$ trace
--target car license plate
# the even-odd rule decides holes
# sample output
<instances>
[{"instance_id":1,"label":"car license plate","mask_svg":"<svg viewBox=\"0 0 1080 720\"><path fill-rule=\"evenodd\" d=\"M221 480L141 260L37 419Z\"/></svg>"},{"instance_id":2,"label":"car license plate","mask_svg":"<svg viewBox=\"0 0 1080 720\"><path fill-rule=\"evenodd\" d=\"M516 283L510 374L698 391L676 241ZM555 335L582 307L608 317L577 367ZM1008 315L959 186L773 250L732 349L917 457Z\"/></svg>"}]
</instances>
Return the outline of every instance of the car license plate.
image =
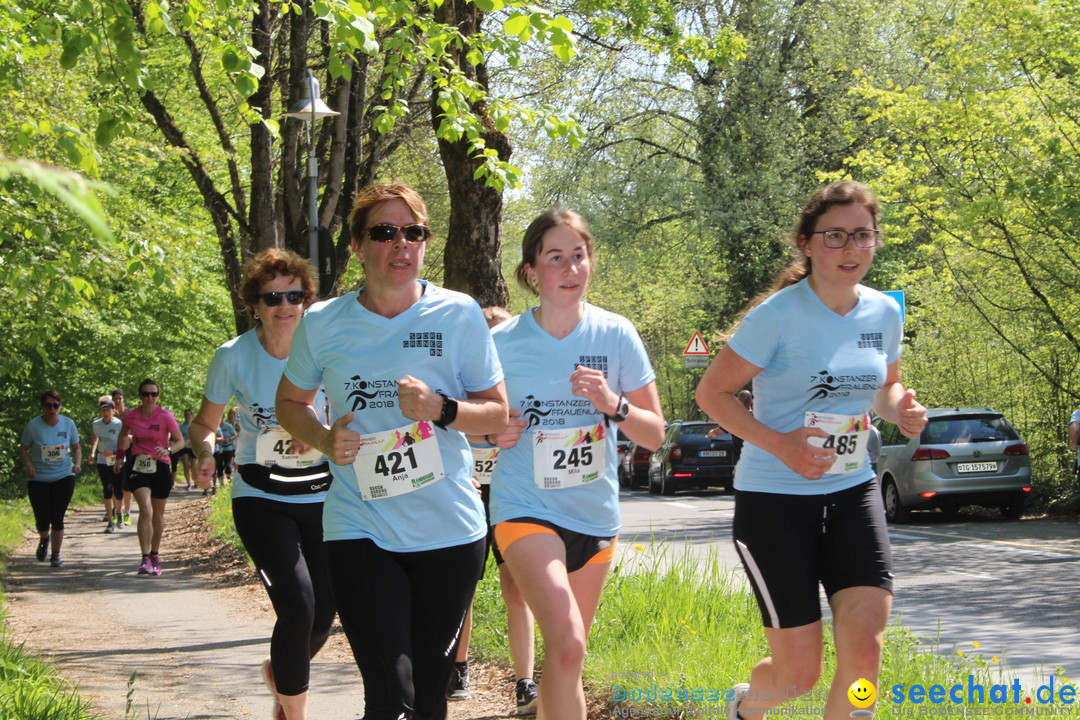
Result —
<instances>
[{"instance_id":1,"label":"car license plate","mask_svg":"<svg viewBox=\"0 0 1080 720\"><path fill-rule=\"evenodd\" d=\"M997 471L998 467L998 462L979 462L977 463L959 463L956 467L957 473L991 472Z\"/></svg>"},{"instance_id":2,"label":"car license plate","mask_svg":"<svg viewBox=\"0 0 1080 720\"><path fill-rule=\"evenodd\" d=\"M701 457L727 457L727 451L717 450L706 450L700 452L699 455Z\"/></svg>"}]
</instances>

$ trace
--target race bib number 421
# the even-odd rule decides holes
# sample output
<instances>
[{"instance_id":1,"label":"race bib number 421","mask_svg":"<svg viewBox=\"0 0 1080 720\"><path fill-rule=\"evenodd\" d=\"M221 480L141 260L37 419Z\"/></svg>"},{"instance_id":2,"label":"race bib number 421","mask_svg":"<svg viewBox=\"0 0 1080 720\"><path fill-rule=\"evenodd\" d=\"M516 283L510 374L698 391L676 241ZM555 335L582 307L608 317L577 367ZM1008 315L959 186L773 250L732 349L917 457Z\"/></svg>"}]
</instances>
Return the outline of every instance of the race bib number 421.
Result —
<instances>
[{"instance_id":1,"label":"race bib number 421","mask_svg":"<svg viewBox=\"0 0 1080 720\"><path fill-rule=\"evenodd\" d=\"M863 467L866 456L870 419L868 415L854 416L827 413L805 412L804 426L822 429L830 435L826 438L811 437L807 440L813 446L835 449L837 454L834 463L826 473L830 474L856 472Z\"/></svg>"},{"instance_id":2,"label":"race bib number 421","mask_svg":"<svg viewBox=\"0 0 1080 720\"><path fill-rule=\"evenodd\" d=\"M359 489L364 500L376 500L410 493L444 478L445 473L437 439L429 422L421 421L383 432L364 435L361 439L361 445L353 465Z\"/></svg>"}]
</instances>

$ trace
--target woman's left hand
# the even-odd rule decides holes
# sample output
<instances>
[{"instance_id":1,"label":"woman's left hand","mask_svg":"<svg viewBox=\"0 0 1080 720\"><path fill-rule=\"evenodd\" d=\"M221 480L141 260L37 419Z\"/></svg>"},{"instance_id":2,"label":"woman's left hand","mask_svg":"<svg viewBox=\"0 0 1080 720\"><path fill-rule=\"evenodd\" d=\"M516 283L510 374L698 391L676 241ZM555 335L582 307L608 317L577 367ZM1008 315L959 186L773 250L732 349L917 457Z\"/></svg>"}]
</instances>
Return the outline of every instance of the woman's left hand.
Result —
<instances>
[{"instance_id":1,"label":"woman's left hand","mask_svg":"<svg viewBox=\"0 0 1080 720\"><path fill-rule=\"evenodd\" d=\"M81 464L74 464L73 467L73 474L77 475L81 474Z\"/></svg>"},{"instance_id":2,"label":"woman's left hand","mask_svg":"<svg viewBox=\"0 0 1080 720\"><path fill-rule=\"evenodd\" d=\"M579 365L570 378L573 395L587 398L597 410L607 415L612 415L618 410L619 396L612 391L608 385L602 371Z\"/></svg>"},{"instance_id":3,"label":"woman's left hand","mask_svg":"<svg viewBox=\"0 0 1080 720\"><path fill-rule=\"evenodd\" d=\"M435 392L422 381L410 375L405 375L398 383L398 407L402 414L407 418L418 421L431 421L438 420L442 415L443 397Z\"/></svg>"}]
</instances>

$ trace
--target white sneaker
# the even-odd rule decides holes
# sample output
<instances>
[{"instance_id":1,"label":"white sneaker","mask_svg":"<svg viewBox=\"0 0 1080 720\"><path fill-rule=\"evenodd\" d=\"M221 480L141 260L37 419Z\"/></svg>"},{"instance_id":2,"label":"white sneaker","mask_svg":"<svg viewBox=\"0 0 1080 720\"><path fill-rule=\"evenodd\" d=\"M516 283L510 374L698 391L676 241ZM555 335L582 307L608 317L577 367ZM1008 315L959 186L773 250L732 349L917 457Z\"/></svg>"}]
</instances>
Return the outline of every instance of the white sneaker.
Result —
<instances>
[{"instance_id":1,"label":"white sneaker","mask_svg":"<svg viewBox=\"0 0 1080 720\"><path fill-rule=\"evenodd\" d=\"M733 698L727 702L726 709L727 720L744 720L739 714L739 707L742 701L748 698L750 694L750 683L738 683L732 687Z\"/></svg>"}]
</instances>

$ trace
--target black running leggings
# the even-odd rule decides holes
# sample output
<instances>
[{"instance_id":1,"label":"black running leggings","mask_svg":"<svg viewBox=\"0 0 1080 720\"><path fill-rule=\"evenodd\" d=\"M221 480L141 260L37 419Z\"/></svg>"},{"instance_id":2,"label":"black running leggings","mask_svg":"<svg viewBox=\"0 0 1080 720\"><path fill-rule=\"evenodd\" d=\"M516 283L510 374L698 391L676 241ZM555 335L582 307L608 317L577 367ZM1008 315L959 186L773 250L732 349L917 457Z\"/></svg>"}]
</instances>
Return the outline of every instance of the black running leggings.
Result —
<instances>
[{"instance_id":1,"label":"black running leggings","mask_svg":"<svg viewBox=\"0 0 1080 720\"><path fill-rule=\"evenodd\" d=\"M484 562L485 538L463 545L427 551L400 553L381 549L371 540L327 541L326 546L332 586L341 621L364 682L365 720L396 720L403 715L414 720L443 720L447 714L446 694L455 658L461 628Z\"/></svg>"},{"instance_id":2,"label":"black running leggings","mask_svg":"<svg viewBox=\"0 0 1080 720\"><path fill-rule=\"evenodd\" d=\"M290 503L261 498L241 497L232 500L235 527L257 569L274 607L277 618L271 639L271 662L278 693L295 696L308 690L310 676L310 660L328 639L334 616L334 608L327 576L322 539L322 503Z\"/></svg>"},{"instance_id":3,"label":"black running leggings","mask_svg":"<svg viewBox=\"0 0 1080 720\"><path fill-rule=\"evenodd\" d=\"M63 531L65 514L72 497L75 485L75 476L73 475L51 482L32 480L27 481L28 497L34 514L36 530L40 533L48 532L50 528L54 531Z\"/></svg>"}]
</instances>

